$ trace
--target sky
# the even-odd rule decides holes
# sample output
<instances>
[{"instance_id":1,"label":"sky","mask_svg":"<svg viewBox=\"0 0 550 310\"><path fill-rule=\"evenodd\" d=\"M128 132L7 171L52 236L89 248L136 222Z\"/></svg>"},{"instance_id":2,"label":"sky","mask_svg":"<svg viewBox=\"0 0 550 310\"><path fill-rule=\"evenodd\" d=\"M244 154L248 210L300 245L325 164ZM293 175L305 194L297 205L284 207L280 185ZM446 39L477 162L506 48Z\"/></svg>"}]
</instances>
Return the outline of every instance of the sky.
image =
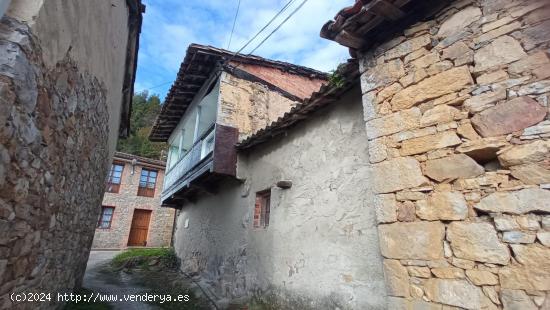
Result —
<instances>
[{"instance_id":1,"label":"sky","mask_svg":"<svg viewBox=\"0 0 550 310\"><path fill-rule=\"evenodd\" d=\"M135 87L136 92L146 90L151 94L158 94L163 100L174 80L189 44L198 43L227 49L238 0L142 0L146 6L142 28L138 58L138 66ZM327 72L336 68L338 64L344 62L349 56L348 49L333 42L319 37L320 28L341 9L352 4L353 0L308 0L303 7L258 49L253 53L262 57L294 63ZM289 0L242 0L233 36L229 50L234 51L239 49L258 31L286 4ZM303 1L295 0L291 6L261 35L242 52L249 53L268 34L278 25Z\"/></svg>"}]
</instances>

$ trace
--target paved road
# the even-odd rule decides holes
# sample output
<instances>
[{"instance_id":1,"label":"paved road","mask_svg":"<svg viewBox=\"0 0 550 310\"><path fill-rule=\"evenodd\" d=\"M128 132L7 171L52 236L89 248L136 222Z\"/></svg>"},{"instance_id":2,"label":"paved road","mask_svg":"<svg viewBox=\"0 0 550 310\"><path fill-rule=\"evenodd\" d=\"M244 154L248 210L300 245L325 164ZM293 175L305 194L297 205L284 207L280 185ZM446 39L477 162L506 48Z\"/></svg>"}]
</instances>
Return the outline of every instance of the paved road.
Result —
<instances>
[{"instance_id":1,"label":"paved road","mask_svg":"<svg viewBox=\"0 0 550 310\"><path fill-rule=\"evenodd\" d=\"M111 259L119 253L119 251L91 251L86 270L83 282L83 287L102 294L117 294L119 298L123 298L122 294L139 294L147 291L146 289L136 286L132 281L131 275L126 275L122 272L121 277L114 278L105 273L101 273L101 267L109 263ZM114 302L110 303L114 310L142 310L159 309L156 307L145 303L137 302Z\"/></svg>"}]
</instances>

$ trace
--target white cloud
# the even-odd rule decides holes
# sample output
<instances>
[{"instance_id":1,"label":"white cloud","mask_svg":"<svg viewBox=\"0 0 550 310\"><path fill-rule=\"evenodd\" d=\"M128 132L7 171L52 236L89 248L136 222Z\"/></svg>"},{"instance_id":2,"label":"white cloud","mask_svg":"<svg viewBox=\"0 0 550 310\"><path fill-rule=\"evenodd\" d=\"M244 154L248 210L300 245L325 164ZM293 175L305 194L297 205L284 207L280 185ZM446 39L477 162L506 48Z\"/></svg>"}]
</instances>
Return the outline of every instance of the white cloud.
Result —
<instances>
[{"instance_id":1,"label":"white cloud","mask_svg":"<svg viewBox=\"0 0 550 310\"><path fill-rule=\"evenodd\" d=\"M157 85L175 79L180 64L190 43L206 44L226 48L235 12L237 1L217 0L144 0L147 7L142 32L136 90ZM342 8L351 4L352 0L309 0L300 10L254 53L263 57L287 61L328 72L349 57L347 49L335 43L320 38L319 33L323 24L330 19ZM284 6L288 0L241 0L241 6L230 50L236 51L274 16L278 10ZM289 9L270 26L267 31L242 52L249 52L291 12L300 4L302 0L296 0ZM150 91L164 96L170 84Z\"/></svg>"}]
</instances>

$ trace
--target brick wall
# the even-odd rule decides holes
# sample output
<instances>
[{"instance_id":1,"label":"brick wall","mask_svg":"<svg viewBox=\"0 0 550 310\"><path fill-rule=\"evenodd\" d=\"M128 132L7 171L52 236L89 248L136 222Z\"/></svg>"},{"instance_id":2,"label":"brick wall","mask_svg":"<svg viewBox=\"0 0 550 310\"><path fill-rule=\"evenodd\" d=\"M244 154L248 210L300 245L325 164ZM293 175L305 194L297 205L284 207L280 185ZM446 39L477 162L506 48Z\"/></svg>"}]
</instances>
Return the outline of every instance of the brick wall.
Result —
<instances>
[{"instance_id":1,"label":"brick wall","mask_svg":"<svg viewBox=\"0 0 550 310\"><path fill-rule=\"evenodd\" d=\"M160 198L164 175L164 171L153 168L144 168L158 171L157 180L154 197L146 197L137 195L141 171L143 167L139 165L135 166L133 173L131 164L126 163L124 166L119 193L105 193L102 205L105 206L115 207L111 227L107 229L96 228L92 248L123 248L127 247L128 239L130 232L133 214L135 209L152 210L151 215L148 233L147 242L147 247L155 247L170 246L175 210L170 208L160 208Z\"/></svg>"},{"instance_id":2,"label":"brick wall","mask_svg":"<svg viewBox=\"0 0 550 310\"><path fill-rule=\"evenodd\" d=\"M381 252L384 257L384 266L390 309L441 309L442 305L471 309L550 309L550 269L550 122L548 114L548 99L550 92L550 3L546 1L466 1L456 1L431 20L414 25L361 57L363 102L369 147L369 159L373 167L373 188L377 195L376 209Z\"/></svg>"},{"instance_id":3,"label":"brick wall","mask_svg":"<svg viewBox=\"0 0 550 310\"><path fill-rule=\"evenodd\" d=\"M314 79L307 77L284 72L281 70L273 68L249 64L237 64L240 68L274 85L302 99L309 98L312 93L318 91L322 84L326 83L326 81L321 79Z\"/></svg>"}]
</instances>

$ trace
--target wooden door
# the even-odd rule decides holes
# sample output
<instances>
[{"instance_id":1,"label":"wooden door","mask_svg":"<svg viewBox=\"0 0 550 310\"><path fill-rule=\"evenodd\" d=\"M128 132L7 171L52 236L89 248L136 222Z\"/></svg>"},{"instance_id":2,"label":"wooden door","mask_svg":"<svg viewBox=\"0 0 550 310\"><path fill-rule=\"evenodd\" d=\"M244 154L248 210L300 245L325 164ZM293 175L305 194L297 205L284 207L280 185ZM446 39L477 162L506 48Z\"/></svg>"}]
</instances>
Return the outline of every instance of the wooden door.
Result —
<instances>
[{"instance_id":1,"label":"wooden door","mask_svg":"<svg viewBox=\"0 0 550 310\"><path fill-rule=\"evenodd\" d=\"M151 210L147 210L135 209L134 212L128 242L128 246L147 246L147 238L150 219L151 214Z\"/></svg>"}]
</instances>

